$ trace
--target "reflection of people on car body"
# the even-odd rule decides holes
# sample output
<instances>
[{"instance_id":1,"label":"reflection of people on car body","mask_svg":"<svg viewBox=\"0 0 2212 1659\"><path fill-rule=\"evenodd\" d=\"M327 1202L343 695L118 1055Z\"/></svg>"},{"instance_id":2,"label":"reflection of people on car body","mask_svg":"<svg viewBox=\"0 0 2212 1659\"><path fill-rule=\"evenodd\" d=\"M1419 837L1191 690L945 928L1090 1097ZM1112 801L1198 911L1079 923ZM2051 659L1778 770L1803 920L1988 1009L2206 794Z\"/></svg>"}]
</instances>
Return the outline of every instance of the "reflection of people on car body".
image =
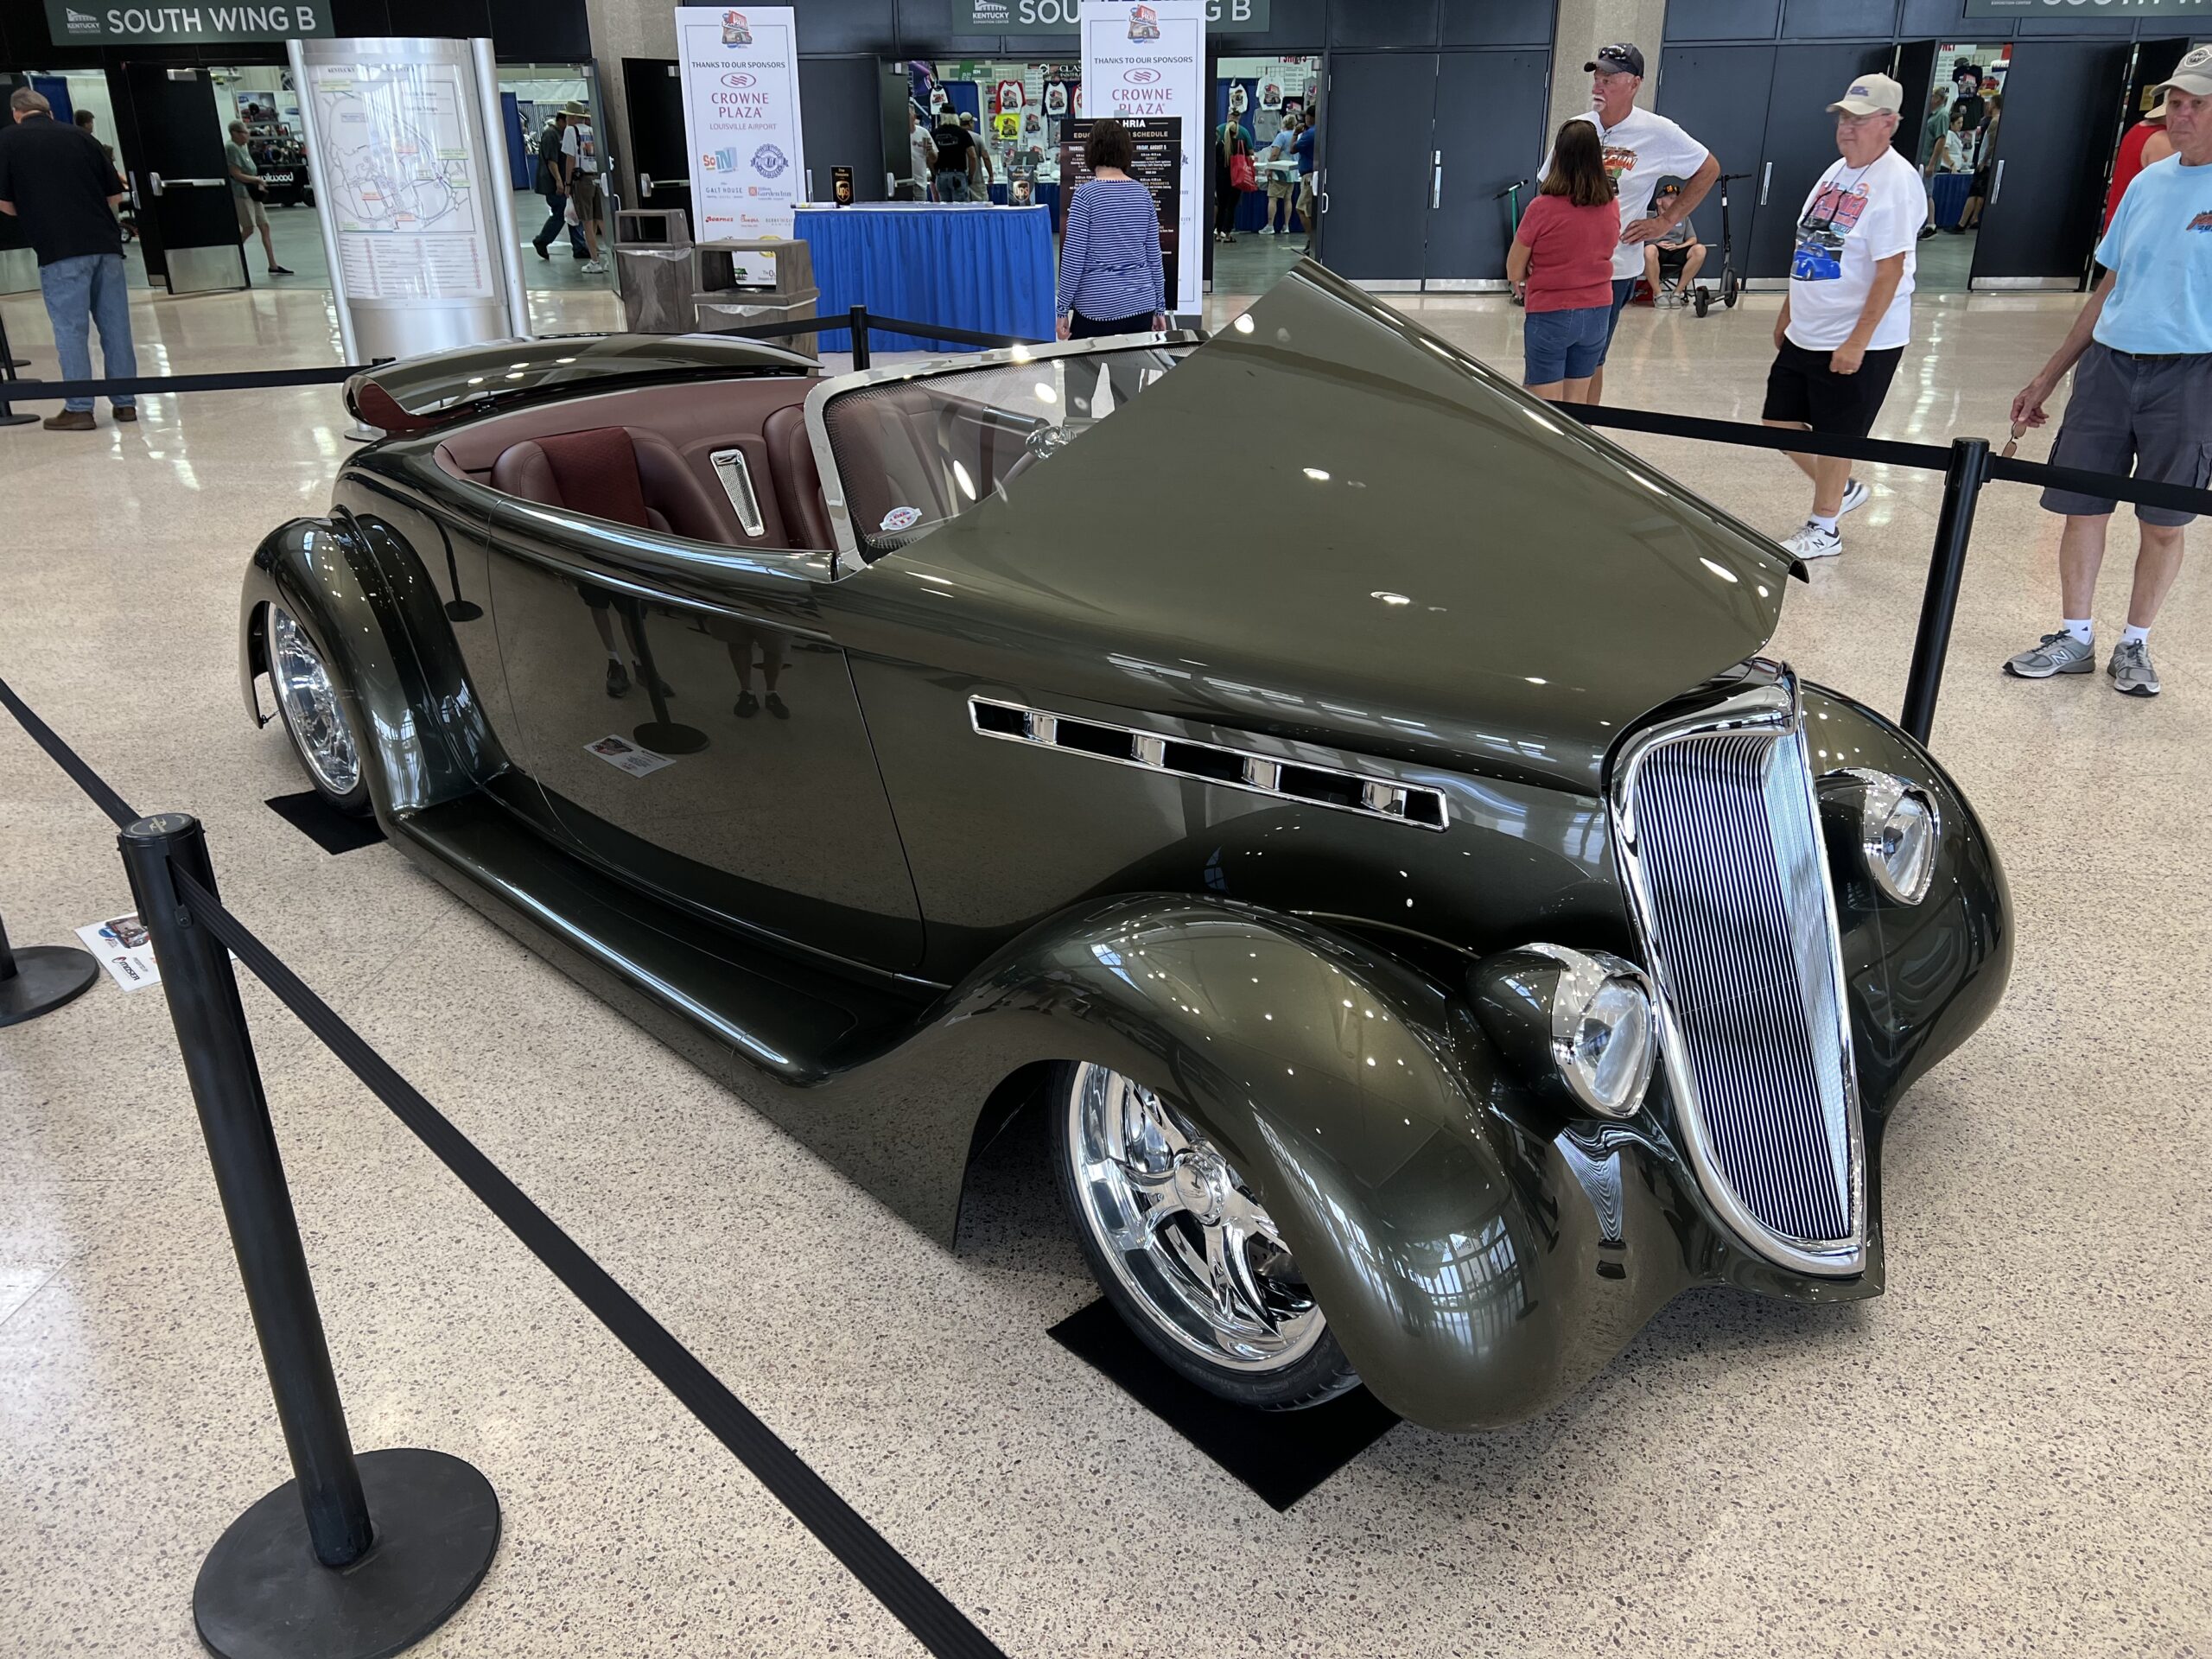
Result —
<instances>
[{"instance_id":1,"label":"reflection of people on car body","mask_svg":"<svg viewBox=\"0 0 2212 1659\"><path fill-rule=\"evenodd\" d=\"M733 709L738 718L753 718L761 705L752 690L752 658L756 642L760 647L761 677L767 710L774 719L789 719L790 710L778 693L779 680L785 666L783 650L785 636L778 631L752 624L726 643L729 658L737 675L741 693Z\"/></svg>"},{"instance_id":2,"label":"reflection of people on car body","mask_svg":"<svg viewBox=\"0 0 2212 1659\"><path fill-rule=\"evenodd\" d=\"M606 695L613 699L621 697L632 689L632 678L616 642L611 613L615 598L605 590L578 582L578 593L591 613L593 623L607 654ZM630 663L636 670L636 683L644 683L645 677L642 663L633 648ZM676 692L663 680L659 688L663 698L672 698Z\"/></svg>"}]
</instances>

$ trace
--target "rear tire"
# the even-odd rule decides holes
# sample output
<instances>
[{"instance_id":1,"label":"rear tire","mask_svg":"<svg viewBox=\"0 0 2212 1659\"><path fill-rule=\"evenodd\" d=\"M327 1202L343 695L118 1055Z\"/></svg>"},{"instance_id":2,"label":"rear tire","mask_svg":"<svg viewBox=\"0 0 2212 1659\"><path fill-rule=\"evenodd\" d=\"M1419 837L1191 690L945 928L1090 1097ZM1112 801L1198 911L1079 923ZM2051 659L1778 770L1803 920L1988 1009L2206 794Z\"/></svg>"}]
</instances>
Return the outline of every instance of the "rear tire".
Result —
<instances>
[{"instance_id":1,"label":"rear tire","mask_svg":"<svg viewBox=\"0 0 2212 1659\"><path fill-rule=\"evenodd\" d=\"M1048 1090L1056 1165L1079 1244L1107 1300L1141 1342L1176 1373L1219 1398L1257 1410L1292 1410L1324 1403L1357 1385L1359 1380L1257 1197L1184 1114L1154 1092L1101 1065L1063 1065Z\"/></svg>"},{"instance_id":2,"label":"rear tire","mask_svg":"<svg viewBox=\"0 0 2212 1659\"><path fill-rule=\"evenodd\" d=\"M348 816L365 817L373 813L361 752L321 652L289 613L273 602L264 612L264 649L279 715L296 758L316 792L328 804Z\"/></svg>"}]
</instances>

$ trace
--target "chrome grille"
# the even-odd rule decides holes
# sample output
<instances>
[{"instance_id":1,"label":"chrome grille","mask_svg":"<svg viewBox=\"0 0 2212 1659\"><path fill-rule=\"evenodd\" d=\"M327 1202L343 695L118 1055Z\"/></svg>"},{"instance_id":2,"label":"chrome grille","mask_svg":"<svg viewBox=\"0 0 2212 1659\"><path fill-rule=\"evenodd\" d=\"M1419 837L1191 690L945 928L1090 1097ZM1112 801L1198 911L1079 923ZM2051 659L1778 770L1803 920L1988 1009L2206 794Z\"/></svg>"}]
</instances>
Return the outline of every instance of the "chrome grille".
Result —
<instances>
[{"instance_id":1,"label":"chrome grille","mask_svg":"<svg viewBox=\"0 0 2212 1659\"><path fill-rule=\"evenodd\" d=\"M1829 1274L1858 1271L1863 1248L1863 1155L1831 894L1794 683L1784 675L1701 717L1637 735L1620 763L1613 803L1623 855L1662 1009L1669 1077L1691 1158L1709 1198L1755 1249L1796 1267Z\"/></svg>"}]
</instances>

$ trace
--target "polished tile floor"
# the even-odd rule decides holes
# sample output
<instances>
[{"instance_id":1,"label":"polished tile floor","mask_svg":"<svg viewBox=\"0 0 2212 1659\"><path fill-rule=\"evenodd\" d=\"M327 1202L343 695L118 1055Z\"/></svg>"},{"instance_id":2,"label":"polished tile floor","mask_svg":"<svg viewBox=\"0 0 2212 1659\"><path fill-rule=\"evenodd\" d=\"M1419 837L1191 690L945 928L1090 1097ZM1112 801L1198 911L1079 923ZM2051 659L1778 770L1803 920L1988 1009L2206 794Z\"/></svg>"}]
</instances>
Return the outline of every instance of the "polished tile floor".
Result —
<instances>
[{"instance_id":1,"label":"polished tile floor","mask_svg":"<svg viewBox=\"0 0 2212 1659\"><path fill-rule=\"evenodd\" d=\"M2004 851L2019 905L2012 994L1986 1029L1917 1087L1886 1147L1887 1295L1816 1312L1713 1291L1683 1297L1576 1399L1511 1431L1455 1440L1401 1427L1286 1516L1271 1511L1047 1339L1046 1328L1092 1295L1033 1153L992 1154L958 1255L935 1248L380 846L332 859L261 804L301 786L279 738L245 721L232 667L238 568L266 528L321 505L346 447L334 397L311 390L148 399L141 423L79 435L0 429L0 671L139 808L200 814L230 904L1017 1659L1084 1655L2184 1656L2212 1654L2212 1133L2208 869L2212 869L2212 594L2187 572L2152 642L2168 690L2149 703L2113 696L2102 676L2031 686L2000 678L1998 663L2054 624L2055 524L2015 486L1991 490L1977 531L1936 740ZM506 1537L488 1581L424 1653L460 1656L913 1654L916 1644L255 984L245 990L357 1443L439 1446L483 1467L505 1504ZM285 1466L162 1003L104 984L63 1013L0 1036L0 1656L189 1656L192 1579L208 1544ZM1842 557L1796 590L1776 648L1812 676L1895 710L1938 502L1931 480L1878 469ZM129 907L110 828L10 723L0 719L0 905L18 942L48 941ZM1929 303L1880 429L1890 436L2000 434L2006 401L2066 327L2071 296ZM1735 314L1631 313L1614 361L1613 400L1741 420L1757 416L1774 302L1755 295ZM332 319L319 295L270 293L133 305L149 371L334 361ZM1650 442L1660 464L1770 532L1795 526L1807 492L1779 457ZM1516 372L1518 314L1496 299L1409 300L1431 324ZM604 326L605 296L534 296L545 327ZM51 364L37 303L6 301L5 321L37 373ZM2121 620L2125 551L2098 605L2106 631Z\"/></svg>"}]
</instances>

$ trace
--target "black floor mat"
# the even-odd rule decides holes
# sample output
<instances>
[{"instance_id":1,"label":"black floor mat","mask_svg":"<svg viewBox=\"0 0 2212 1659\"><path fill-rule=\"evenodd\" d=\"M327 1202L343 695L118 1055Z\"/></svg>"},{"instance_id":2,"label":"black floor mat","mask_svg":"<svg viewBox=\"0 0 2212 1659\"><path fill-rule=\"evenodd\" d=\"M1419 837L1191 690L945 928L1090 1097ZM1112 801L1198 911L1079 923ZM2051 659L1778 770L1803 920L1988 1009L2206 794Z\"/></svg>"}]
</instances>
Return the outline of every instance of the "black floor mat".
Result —
<instances>
[{"instance_id":1,"label":"black floor mat","mask_svg":"<svg viewBox=\"0 0 2212 1659\"><path fill-rule=\"evenodd\" d=\"M1363 1388L1327 1404L1301 1411L1274 1413L1250 1410L1223 1402L1181 1377L1151 1354L1103 1299L1087 1306L1052 1328L1047 1334L1100 1371L1279 1512L1285 1511L1355 1458L1401 1420Z\"/></svg>"},{"instance_id":2,"label":"black floor mat","mask_svg":"<svg viewBox=\"0 0 2212 1659\"><path fill-rule=\"evenodd\" d=\"M353 817L330 806L317 791L311 790L291 795L271 798L264 804L329 853L336 855L386 840L373 817Z\"/></svg>"}]
</instances>

